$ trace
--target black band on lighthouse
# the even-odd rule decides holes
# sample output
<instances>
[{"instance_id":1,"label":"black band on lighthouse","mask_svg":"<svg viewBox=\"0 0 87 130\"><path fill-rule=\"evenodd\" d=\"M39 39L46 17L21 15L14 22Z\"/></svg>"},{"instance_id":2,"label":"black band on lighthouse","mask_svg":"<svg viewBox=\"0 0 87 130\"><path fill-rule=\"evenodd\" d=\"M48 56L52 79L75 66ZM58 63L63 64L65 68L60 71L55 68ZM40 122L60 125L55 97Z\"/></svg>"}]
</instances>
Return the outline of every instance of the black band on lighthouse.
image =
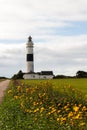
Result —
<instances>
[{"instance_id":1,"label":"black band on lighthouse","mask_svg":"<svg viewBox=\"0 0 87 130\"><path fill-rule=\"evenodd\" d=\"M33 61L33 54L27 54L27 61Z\"/></svg>"}]
</instances>

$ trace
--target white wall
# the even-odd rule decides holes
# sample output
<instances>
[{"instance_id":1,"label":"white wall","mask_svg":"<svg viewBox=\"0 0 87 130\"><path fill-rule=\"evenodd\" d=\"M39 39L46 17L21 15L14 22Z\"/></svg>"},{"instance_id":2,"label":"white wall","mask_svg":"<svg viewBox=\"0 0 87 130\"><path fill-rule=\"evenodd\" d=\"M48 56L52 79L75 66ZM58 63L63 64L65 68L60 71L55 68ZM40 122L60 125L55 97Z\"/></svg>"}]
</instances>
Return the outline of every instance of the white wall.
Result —
<instances>
[{"instance_id":1,"label":"white wall","mask_svg":"<svg viewBox=\"0 0 87 130\"><path fill-rule=\"evenodd\" d=\"M23 77L25 79L52 79L53 77L53 75L44 75L32 74L24 74Z\"/></svg>"},{"instance_id":2,"label":"white wall","mask_svg":"<svg viewBox=\"0 0 87 130\"><path fill-rule=\"evenodd\" d=\"M33 47L27 47L26 50L26 54L33 54Z\"/></svg>"},{"instance_id":3,"label":"white wall","mask_svg":"<svg viewBox=\"0 0 87 130\"><path fill-rule=\"evenodd\" d=\"M34 62L32 61L28 61L26 62L27 66L27 72L34 72Z\"/></svg>"}]
</instances>

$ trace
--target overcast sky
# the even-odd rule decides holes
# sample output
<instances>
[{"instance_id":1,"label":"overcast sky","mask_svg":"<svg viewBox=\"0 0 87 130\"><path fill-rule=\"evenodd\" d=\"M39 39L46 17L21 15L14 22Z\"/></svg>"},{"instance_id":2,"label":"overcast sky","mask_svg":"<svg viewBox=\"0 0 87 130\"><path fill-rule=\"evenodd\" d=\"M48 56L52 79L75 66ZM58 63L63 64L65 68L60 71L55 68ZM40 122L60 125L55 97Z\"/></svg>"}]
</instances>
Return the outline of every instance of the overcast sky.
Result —
<instances>
[{"instance_id":1,"label":"overcast sky","mask_svg":"<svg viewBox=\"0 0 87 130\"><path fill-rule=\"evenodd\" d=\"M26 73L26 46L27 40L29 35L31 35L34 43L34 64L35 72L43 70L53 70L54 74L56 74L75 75L78 70L80 70L87 71L87 0L0 0L0 76L5 76L10 77L15 73L16 73L20 70L21 70Z\"/></svg>"}]
</instances>

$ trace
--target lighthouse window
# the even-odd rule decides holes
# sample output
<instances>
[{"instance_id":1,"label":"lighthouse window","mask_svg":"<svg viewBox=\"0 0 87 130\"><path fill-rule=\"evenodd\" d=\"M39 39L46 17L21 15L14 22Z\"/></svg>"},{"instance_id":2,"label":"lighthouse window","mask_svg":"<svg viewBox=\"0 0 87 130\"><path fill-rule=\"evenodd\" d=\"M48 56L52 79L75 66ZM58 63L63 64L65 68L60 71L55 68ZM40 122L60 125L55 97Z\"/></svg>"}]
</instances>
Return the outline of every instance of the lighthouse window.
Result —
<instances>
[{"instance_id":1,"label":"lighthouse window","mask_svg":"<svg viewBox=\"0 0 87 130\"><path fill-rule=\"evenodd\" d=\"M27 61L33 61L33 54L27 54Z\"/></svg>"}]
</instances>

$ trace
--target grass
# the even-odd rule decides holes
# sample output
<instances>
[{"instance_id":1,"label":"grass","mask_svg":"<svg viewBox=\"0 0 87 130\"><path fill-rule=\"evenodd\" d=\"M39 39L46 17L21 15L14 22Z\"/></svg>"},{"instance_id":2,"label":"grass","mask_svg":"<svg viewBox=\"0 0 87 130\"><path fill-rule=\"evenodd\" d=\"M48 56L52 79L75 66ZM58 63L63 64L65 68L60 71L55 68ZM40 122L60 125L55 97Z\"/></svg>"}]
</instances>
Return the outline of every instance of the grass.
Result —
<instances>
[{"instance_id":1,"label":"grass","mask_svg":"<svg viewBox=\"0 0 87 130\"><path fill-rule=\"evenodd\" d=\"M65 86L69 85L75 88L80 90L85 94L87 94L87 78L83 78L85 79L62 79L51 81L55 84L56 88L58 84L59 87L63 86Z\"/></svg>"},{"instance_id":2,"label":"grass","mask_svg":"<svg viewBox=\"0 0 87 130\"><path fill-rule=\"evenodd\" d=\"M56 79L50 80L49 79L50 83L52 83L55 89L61 89L61 87L70 85L71 86L82 91L84 94L87 94L87 78L82 78L78 79L74 78L76 79L69 78L71 79ZM35 84L43 83L49 80L24 80L23 81L24 83L28 84L37 83Z\"/></svg>"},{"instance_id":3,"label":"grass","mask_svg":"<svg viewBox=\"0 0 87 130\"><path fill-rule=\"evenodd\" d=\"M50 130L87 130L87 100L85 96L83 95L87 93L86 87L87 85L87 79L60 79L56 80L25 80L11 81L10 86L6 93L4 100L1 106L0 107L0 130L45 130L43 129ZM85 93L83 94L78 90L81 90Z\"/></svg>"}]
</instances>

